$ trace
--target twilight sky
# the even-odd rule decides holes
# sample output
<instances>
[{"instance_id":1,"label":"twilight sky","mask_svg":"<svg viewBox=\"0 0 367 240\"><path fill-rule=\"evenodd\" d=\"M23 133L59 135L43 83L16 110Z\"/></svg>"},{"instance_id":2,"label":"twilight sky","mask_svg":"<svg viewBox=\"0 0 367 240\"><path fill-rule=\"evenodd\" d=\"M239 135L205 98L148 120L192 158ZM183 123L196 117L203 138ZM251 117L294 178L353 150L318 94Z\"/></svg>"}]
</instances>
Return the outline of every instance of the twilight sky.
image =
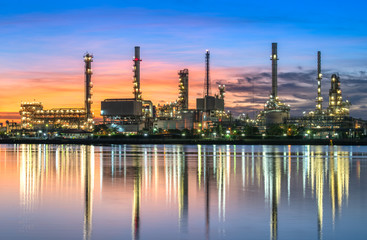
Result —
<instances>
[{"instance_id":1,"label":"twilight sky","mask_svg":"<svg viewBox=\"0 0 367 240\"><path fill-rule=\"evenodd\" d=\"M195 108L195 99L203 95L205 49L211 50L211 71L212 93L217 93L217 83L227 85L226 107L234 113L251 113L262 108L271 90L270 65L271 42L278 42L279 67L278 92L283 102L291 105L291 115L295 116L314 109L316 93L316 54L319 49L322 53L324 107L327 107L331 73L340 74L343 98L352 101L351 116L367 119L367 18L365 12L367 2L354 0L348 1L300 1L206 1L202 0L160 1L96 1L37 1L13 0L0 2L0 79L1 83L0 100L0 121L18 119L18 112L21 101L41 101L47 109L59 107L83 107L83 54L87 51L94 54L93 70L94 94L94 111L97 117L100 111L100 101L106 98L132 97L132 61L134 46L141 46L141 86L144 99L151 99L154 104L176 101L178 93L178 69L189 68L190 107Z\"/></svg>"}]
</instances>

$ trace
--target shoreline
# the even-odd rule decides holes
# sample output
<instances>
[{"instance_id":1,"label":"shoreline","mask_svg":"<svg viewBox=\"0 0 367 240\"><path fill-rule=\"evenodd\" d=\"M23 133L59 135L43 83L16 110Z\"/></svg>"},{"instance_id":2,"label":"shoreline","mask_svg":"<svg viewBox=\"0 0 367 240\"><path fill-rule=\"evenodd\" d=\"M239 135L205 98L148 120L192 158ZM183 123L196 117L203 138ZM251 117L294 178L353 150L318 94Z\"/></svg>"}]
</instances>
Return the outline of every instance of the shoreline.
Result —
<instances>
[{"instance_id":1,"label":"shoreline","mask_svg":"<svg viewBox=\"0 0 367 240\"><path fill-rule=\"evenodd\" d=\"M292 139L276 138L254 139L230 140L191 139L163 139L141 138L111 138L71 139L27 139L19 138L17 139L0 139L0 144L65 144L88 145L100 145L123 144L177 144L194 145L198 144L209 145L225 145L229 144L234 145L330 145L330 140L326 139ZM333 139L333 145L367 145L367 139Z\"/></svg>"}]
</instances>

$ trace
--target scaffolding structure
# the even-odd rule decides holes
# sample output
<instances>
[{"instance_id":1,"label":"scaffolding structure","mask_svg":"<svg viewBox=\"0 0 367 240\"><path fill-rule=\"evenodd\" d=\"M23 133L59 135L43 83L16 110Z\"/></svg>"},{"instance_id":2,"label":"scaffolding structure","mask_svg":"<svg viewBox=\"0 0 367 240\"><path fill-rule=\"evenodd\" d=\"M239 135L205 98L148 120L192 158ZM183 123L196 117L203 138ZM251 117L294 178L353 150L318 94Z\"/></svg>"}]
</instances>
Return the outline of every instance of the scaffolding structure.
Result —
<instances>
[{"instance_id":1,"label":"scaffolding structure","mask_svg":"<svg viewBox=\"0 0 367 240\"><path fill-rule=\"evenodd\" d=\"M20 109L21 121L21 125L23 129L42 129L46 127L50 129L79 129L88 130L87 113L84 108L55 108L48 110L44 110L41 102L22 102Z\"/></svg>"},{"instance_id":2,"label":"scaffolding structure","mask_svg":"<svg viewBox=\"0 0 367 240\"><path fill-rule=\"evenodd\" d=\"M329 91L329 104L328 111L327 111L329 116L349 116L349 110L350 104L348 100L344 101L343 101L342 97L342 93L340 87L340 79L339 75L335 74L334 73L331 77L331 87Z\"/></svg>"},{"instance_id":3,"label":"scaffolding structure","mask_svg":"<svg viewBox=\"0 0 367 240\"><path fill-rule=\"evenodd\" d=\"M189 87L188 83L189 79L189 73L188 69L183 69L178 72L179 78L179 95L178 100L177 102L180 110L186 110L188 109L189 95Z\"/></svg>"}]
</instances>

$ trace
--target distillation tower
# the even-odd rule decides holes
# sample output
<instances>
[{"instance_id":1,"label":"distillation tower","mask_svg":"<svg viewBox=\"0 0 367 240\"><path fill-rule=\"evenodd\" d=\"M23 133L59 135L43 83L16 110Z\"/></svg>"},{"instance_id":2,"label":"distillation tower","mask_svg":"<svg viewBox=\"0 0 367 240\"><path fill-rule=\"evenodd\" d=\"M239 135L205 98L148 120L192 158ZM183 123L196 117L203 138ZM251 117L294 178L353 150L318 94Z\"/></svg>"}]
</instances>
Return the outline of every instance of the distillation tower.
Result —
<instances>
[{"instance_id":1,"label":"distillation tower","mask_svg":"<svg viewBox=\"0 0 367 240\"><path fill-rule=\"evenodd\" d=\"M90 130L93 128L93 114L91 109L92 101L92 90L93 84L91 80L92 72L91 66L91 62L93 62L93 55L88 53L87 52L84 56L85 68L85 102L86 120L86 124L87 124L86 128Z\"/></svg>"},{"instance_id":2,"label":"distillation tower","mask_svg":"<svg viewBox=\"0 0 367 240\"><path fill-rule=\"evenodd\" d=\"M332 74L331 79L331 87L329 91L329 103L328 112L329 116L339 117L344 116L349 116L349 110L350 104L348 100L344 102L342 99L342 95L340 87L340 79L339 75L335 74Z\"/></svg>"},{"instance_id":3,"label":"distillation tower","mask_svg":"<svg viewBox=\"0 0 367 240\"><path fill-rule=\"evenodd\" d=\"M179 78L179 94L178 103L180 110L186 110L188 109L189 93L189 87L188 83L189 77L189 70L187 69L183 69L178 72Z\"/></svg>"}]
</instances>

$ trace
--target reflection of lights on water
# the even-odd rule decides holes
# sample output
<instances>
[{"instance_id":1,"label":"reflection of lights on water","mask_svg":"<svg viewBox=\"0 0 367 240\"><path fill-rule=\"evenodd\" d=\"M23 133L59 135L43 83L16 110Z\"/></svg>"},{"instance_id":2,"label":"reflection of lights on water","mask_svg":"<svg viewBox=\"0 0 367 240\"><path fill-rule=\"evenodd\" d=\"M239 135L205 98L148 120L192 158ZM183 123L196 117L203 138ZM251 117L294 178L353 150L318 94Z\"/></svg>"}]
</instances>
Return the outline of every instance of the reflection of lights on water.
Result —
<instances>
[{"instance_id":1,"label":"reflection of lights on water","mask_svg":"<svg viewBox=\"0 0 367 240\"><path fill-rule=\"evenodd\" d=\"M199 145L192 147L188 147L190 154L182 146L168 145L162 147L158 145L150 146L133 147L136 153L133 157L138 163L139 175L141 185L139 191L144 200L148 200L152 195L159 199L161 193L165 192L167 196L161 195L167 206L173 205L178 207L178 219L184 219L187 204L186 199L188 193L185 189L185 181L190 178L190 190L196 185L201 194L205 193L207 182L211 181L210 196L219 199L210 204L218 204L218 208L211 211L218 211L218 221L226 221L226 206L234 197L231 185L240 186L245 190L255 187L263 191L266 204L279 204L281 197L288 198L288 204L292 199L294 189L300 184L305 198L312 194L316 200L318 225L321 234L324 223L323 204L324 197L330 199L333 222L348 200L349 188L349 172L352 157L350 153L336 146L331 147L309 146L284 146L279 147L269 146L242 146L222 145L205 146ZM42 189L50 184L53 177L58 188L65 188L71 182L82 187L89 182L94 183L93 174L88 181L84 172L94 172L94 163L88 170L85 162L77 162L87 157L87 148L81 148L80 152L76 151L75 147L59 146L53 148L49 145L23 145L21 149L17 149L19 156L19 162L21 195L21 202L24 209L32 209L38 202L41 197ZM124 184L131 184L130 179L131 156L129 145L117 145L112 148L105 147L105 171L112 172L111 176L105 172L103 176L103 147L96 147L100 150L95 157L101 162L96 167L100 166L100 188L109 181L102 182L103 177L110 177L118 185L118 176L123 176ZM360 161L355 161L355 174L359 179L361 170ZM283 196L281 196L281 187L283 187ZM90 159L95 156L91 152ZM188 177L184 173L188 170ZM93 208L86 206L86 210ZM110 157L108 151L112 152ZM91 185L89 189L95 186Z\"/></svg>"},{"instance_id":2,"label":"reflection of lights on water","mask_svg":"<svg viewBox=\"0 0 367 240\"><path fill-rule=\"evenodd\" d=\"M245 182L246 184L245 179L246 175L245 168L246 170L245 157L245 148L246 147L242 146L242 155L241 153L242 159L242 185L243 189L245 186Z\"/></svg>"},{"instance_id":3,"label":"reflection of lights on water","mask_svg":"<svg viewBox=\"0 0 367 240\"><path fill-rule=\"evenodd\" d=\"M201 145L197 145L198 153L197 151L198 157L198 172L197 170L198 176L198 184L200 190L201 187L201 171L202 173L201 164Z\"/></svg>"}]
</instances>

